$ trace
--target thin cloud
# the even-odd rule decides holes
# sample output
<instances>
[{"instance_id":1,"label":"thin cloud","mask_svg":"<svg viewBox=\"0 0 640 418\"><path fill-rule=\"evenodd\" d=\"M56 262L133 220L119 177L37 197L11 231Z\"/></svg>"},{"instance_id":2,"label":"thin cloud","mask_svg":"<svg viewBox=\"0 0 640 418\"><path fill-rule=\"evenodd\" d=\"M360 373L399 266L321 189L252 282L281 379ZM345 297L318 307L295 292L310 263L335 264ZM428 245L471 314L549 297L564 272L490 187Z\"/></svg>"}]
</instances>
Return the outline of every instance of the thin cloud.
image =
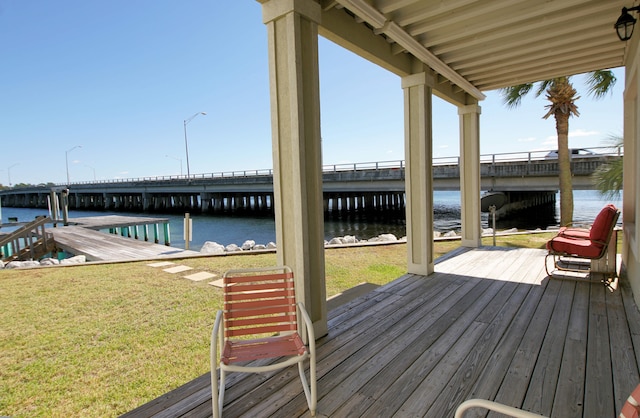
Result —
<instances>
[{"instance_id":1,"label":"thin cloud","mask_svg":"<svg viewBox=\"0 0 640 418\"><path fill-rule=\"evenodd\" d=\"M568 137L571 138L582 138L587 137L598 136L602 134L598 131L591 130L591 131L580 129L576 129L578 130L570 131ZM553 135L555 136L549 136L546 141L555 141L557 140L557 136Z\"/></svg>"},{"instance_id":2,"label":"thin cloud","mask_svg":"<svg viewBox=\"0 0 640 418\"><path fill-rule=\"evenodd\" d=\"M553 147L557 146L557 137L553 136L555 137L548 137L547 140L543 141L543 146L549 146Z\"/></svg>"},{"instance_id":3,"label":"thin cloud","mask_svg":"<svg viewBox=\"0 0 640 418\"><path fill-rule=\"evenodd\" d=\"M569 132L569 137L583 137L598 136L602 134L598 131L588 131L580 129L577 129L577 130Z\"/></svg>"}]
</instances>

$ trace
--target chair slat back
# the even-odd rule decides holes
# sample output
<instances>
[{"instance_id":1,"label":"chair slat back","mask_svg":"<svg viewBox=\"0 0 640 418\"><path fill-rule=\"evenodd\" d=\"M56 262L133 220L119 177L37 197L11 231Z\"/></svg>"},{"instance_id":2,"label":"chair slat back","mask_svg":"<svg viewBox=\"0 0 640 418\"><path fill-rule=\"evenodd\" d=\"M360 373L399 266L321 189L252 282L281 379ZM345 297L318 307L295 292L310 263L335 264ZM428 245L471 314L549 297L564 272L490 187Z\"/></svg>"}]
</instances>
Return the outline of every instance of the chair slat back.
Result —
<instances>
[{"instance_id":1,"label":"chair slat back","mask_svg":"<svg viewBox=\"0 0 640 418\"><path fill-rule=\"evenodd\" d=\"M226 273L223 279L224 283L224 301L223 316L225 324L225 338L231 338L240 336L272 334L284 332L297 332L297 316L293 272L287 269L280 272L271 272L265 275L261 272L245 271L231 271Z\"/></svg>"}]
</instances>

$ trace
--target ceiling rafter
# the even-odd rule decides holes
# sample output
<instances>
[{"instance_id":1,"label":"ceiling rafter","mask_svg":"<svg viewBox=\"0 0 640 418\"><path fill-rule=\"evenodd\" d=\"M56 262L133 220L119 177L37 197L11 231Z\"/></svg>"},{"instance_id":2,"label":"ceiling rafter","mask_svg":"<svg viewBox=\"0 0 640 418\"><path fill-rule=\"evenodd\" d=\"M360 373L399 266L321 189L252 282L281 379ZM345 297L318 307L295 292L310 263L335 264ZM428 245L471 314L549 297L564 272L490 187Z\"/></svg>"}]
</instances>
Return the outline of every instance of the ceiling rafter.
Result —
<instances>
[{"instance_id":1,"label":"ceiling rafter","mask_svg":"<svg viewBox=\"0 0 640 418\"><path fill-rule=\"evenodd\" d=\"M510 86L527 83L534 83L543 80L547 80L559 77L566 76L564 68L557 68L555 69L547 69L544 71L538 70L528 74L521 73L516 77L501 77L500 79L483 81L484 82L479 86L485 91L493 90ZM606 69L613 68L608 66L609 61L606 58L601 61L594 61L586 65L582 63L571 63L574 72L573 75L586 73L600 69Z\"/></svg>"},{"instance_id":2,"label":"ceiling rafter","mask_svg":"<svg viewBox=\"0 0 640 418\"><path fill-rule=\"evenodd\" d=\"M495 74L490 77L482 78L482 83L491 84L500 81L506 78L511 79L516 79L516 77L529 78L534 74L538 73L553 74L558 74L553 77L567 76L568 74L563 74L562 70L567 64L569 62L577 67L585 70L576 73L593 71L596 69L602 68L599 64L610 60L611 56L607 55L603 55L600 61L594 61L590 58L567 60L563 62L545 63L535 66L531 66L524 69L517 69L506 71L500 74ZM568 76L575 75L576 74L571 74ZM594 63L593 66L589 64Z\"/></svg>"},{"instance_id":3,"label":"ceiling rafter","mask_svg":"<svg viewBox=\"0 0 640 418\"><path fill-rule=\"evenodd\" d=\"M494 46L488 45L480 50L473 50L443 55L453 68L459 69L482 64L489 65L496 60L503 59L517 58L524 55L528 55L533 59L549 59L554 56L561 58L564 53L577 49L588 48L592 45L585 40L600 43L604 40L612 45L612 49L622 48L614 34L604 28L586 33L568 33L558 36L539 38L527 38L519 43L512 44L507 47L499 45Z\"/></svg>"},{"instance_id":4,"label":"ceiling rafter","mask_svg":"<svg viewBox=\"0 0 640 418\"><path fill-rule=\"evenodd\" d=\"M434 53L438 55L446 53L456 49L481 46L489 42L509 39L513 39L518 36L524 36L541 32L541 26L547 30L557 28L568 26L567 17L561 14L556 14L544 17L544 22L541 23L541 17L531 17L525 20L509 26L505 29L500 31L495 29L499 27L497 23L482 28L482 32L476 31L469 33L463 33L455 29L434 33L424 40L423 44L428 48L432 48ZM580 8L572 17L572 21L582 21L594 15L599 16L600 13L610 11L610 5L605 3L601 3L591 8Z\"/></svg>"},{"instance_id":5,"label":"ceiling rafter","mask_svg":"<svg viewBox=\"0 0 640 418\"><path fill-rule=\"evenodd\" d=\"M483 3L480 5L473 5L459 9L454 13L449 11L448 16L435 15L426 19L421 19L418 23L412 24L402 24L412 36L417 36L429 32L449 27L453 25L463 30L466 28L479 26L491 21L491 17L497 13L495 12L518 8L521 3L532 3L528 0L500 0L489 3ZM465 22L471 22L471 25L466 25Z\"/></svg>"},{"instance_id":6,"label":"ceiling rafter","mask_svg":"<svg viewBox=\"0 0 640 418\"><path fill-rule=\"evenodd\" d=\"M473 82L475 82L480 79L486 78L509 71L520 70L533 65L542 60L533 61L527 54L521 56L493 62L492 64L480 67L472 67L467 71L460 71L463 76ZM563 55L563 62L569 59L580 59L584 57L591 57L593 52L599 55L619 55L617 51L611 51L608 43L601 43L603 44L593 46L588 49L573 49ZM549 54L547 59L541 61L552 62L556 59Z\"/></svg>"}]
</instances>

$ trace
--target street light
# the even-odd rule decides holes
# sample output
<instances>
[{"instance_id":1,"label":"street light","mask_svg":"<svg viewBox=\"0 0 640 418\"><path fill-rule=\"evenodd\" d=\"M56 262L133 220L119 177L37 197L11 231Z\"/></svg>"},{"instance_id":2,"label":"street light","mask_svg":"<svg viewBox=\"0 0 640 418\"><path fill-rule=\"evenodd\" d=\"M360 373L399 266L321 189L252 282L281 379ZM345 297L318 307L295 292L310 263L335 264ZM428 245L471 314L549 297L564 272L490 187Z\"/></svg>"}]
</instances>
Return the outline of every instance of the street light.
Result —
<instances>
[{"instance_id":1,"label":"street light","mask_svg":"<svg viewBox=\"0 0 640 418\"><path fill-rule=\"evenodd\" d=\"M184 120L184 130L185 144L186 156L187 174L187 178L190 178L189 154L188 150L187 131L187 124L196 117L201 114L206 116L206 112L198 112L189 118Z\"/></svg>"},{"instance_id":2,"label":"street light","mask_svg":"<svg viewBox=\"0 0 640 418\"><path fill-rule=\"evenodd\" d=\"M16 163L8 167L7 171L8 173L8 177L9 187L12 187L11 181L11 177L10 172L11 168L12 168L19 164L20 163Z\"/></svg>"},{"instance_id":3,"label":"street light","mask_svg":"<svg viewBox=\"0 0 640 418\"><path fill-rule=\"evenodd\" d=\"M67 186L70 182L69 172L68 159L68 153L77 148L81 148L81 145L79 145L71 148L66 151L65 152L66 169L67 181Z\"/></svg>"},{"instance_id":4,"label":"street light","mask_svg":"<svg viewBox=\"0 0 640 418\"><path fill-rule=\"evenodd\" d=\"M95 183L96 180L96 172L95 168L89 165L85 164L85 166L93 170L93 179Z\"/></svg>"},{"instance_id":5,"label":"street light","mask_svg":"<svg viewBox=\"0 0 640 418\"><path fill-rule=\"evenodd\" d=\"M166 155L166 157L171 158L180 162L180 176L184 175L183 174L183 166L182 162L183 160L181 158L175 157L168 155Z\"/></svg>"}]
</instances>

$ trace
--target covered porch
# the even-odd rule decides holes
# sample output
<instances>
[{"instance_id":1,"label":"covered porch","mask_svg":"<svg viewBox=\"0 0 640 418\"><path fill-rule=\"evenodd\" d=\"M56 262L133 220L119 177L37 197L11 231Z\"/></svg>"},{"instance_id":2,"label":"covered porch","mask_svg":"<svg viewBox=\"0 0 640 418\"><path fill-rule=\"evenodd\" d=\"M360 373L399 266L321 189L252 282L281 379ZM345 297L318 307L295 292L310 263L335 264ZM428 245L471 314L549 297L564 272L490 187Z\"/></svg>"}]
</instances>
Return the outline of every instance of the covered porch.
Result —
<instances>
[{"instance_id":1,"label":"covered porch","mask_svg":"<svg viewBox=\"0 0 640 418\"><path fill-rule=\"evenodd\" d=\"M639 380L640 317L626 277L612 293L601 284L550 279L544 271L544 250L497 247L483 247L475 249L460 249L438 260L433 274L426 276L409 274L335 308L328 312L328 334L317 341L318 365L318 416L343 417L451 417L458 404L473 397L495 400L549 416L568 417L613 417ZM224 417L259 416L289 417L309 415L295 366L270 375L230 374L225 397ZM126 417L211 417L210 377L206 374L181 387L128 413Z\"/></svg>"},{"instance_id":2,"label":"covered porch","mask_svg":"<svg viewBox=\"0 0 640 418\"><path fill-rule=\"evenodd\" d=\"M298 300L304 303L314 324L316 337L329 333L323 240L322 162L318 37L322 36L398 76L398 87L403 91L406 209L407 273L429 277L434 271L433 242L433 95L453 105L458 115L458 139L460 152L461 240L463 247L474 248L481 246L480 197L480 145L481 105L486 91L604 69L625 66L624 116L624 180L623 207L624 240L621 252L636 303L640 300L640 240L638 167L640 159L638 143L639 75L639 35L625 42L620 40L614 27L623 7L631 7L626 0L612 2L561 0L541 4L507 0L476 1L394 0L259 0L266 29L270 84L276 239L278 243L278 264L290 265L296 275Z\"/></svg>"},{"instance_id":3,"label":"covered porch","mask_svg":"<svg viewBox=\"0 0 640 418\"><path fill-rule=\"evenodd\" d=\"M640 316L634 300L640 300L640 239L638 170L639 36L621 43L613 28L622 8L633 4L622 0L612 2L560 0L541 4L506 0L479 1L389 0L260 0L267 32L271 99L276 239L278 243L278 263L291 266L295 274L298 298L310 313L318 340L318 414L322 416L449 417L460 402L473 397L492 399L553 417L613 417L639 380L638 355ZM597 283L549 280L544 270L542 250L481 247L479 158L481 110L483 91L625 65L625 152L623 208L624 236L622 259L628 273L613 293ZM326 304L323 228L318 36L323 36L397 75L404 94L407 244L407 275L331 311ZM436 263L433 256L432 97L436 95L456 107L459 118L461 217L463 250ZM309 413L294 369L271 375L231 375L225 397L225 416L304 416ZM210 376L206 375L131 412L128 416L211 416Z\"/></svg>"}]
</instances>

